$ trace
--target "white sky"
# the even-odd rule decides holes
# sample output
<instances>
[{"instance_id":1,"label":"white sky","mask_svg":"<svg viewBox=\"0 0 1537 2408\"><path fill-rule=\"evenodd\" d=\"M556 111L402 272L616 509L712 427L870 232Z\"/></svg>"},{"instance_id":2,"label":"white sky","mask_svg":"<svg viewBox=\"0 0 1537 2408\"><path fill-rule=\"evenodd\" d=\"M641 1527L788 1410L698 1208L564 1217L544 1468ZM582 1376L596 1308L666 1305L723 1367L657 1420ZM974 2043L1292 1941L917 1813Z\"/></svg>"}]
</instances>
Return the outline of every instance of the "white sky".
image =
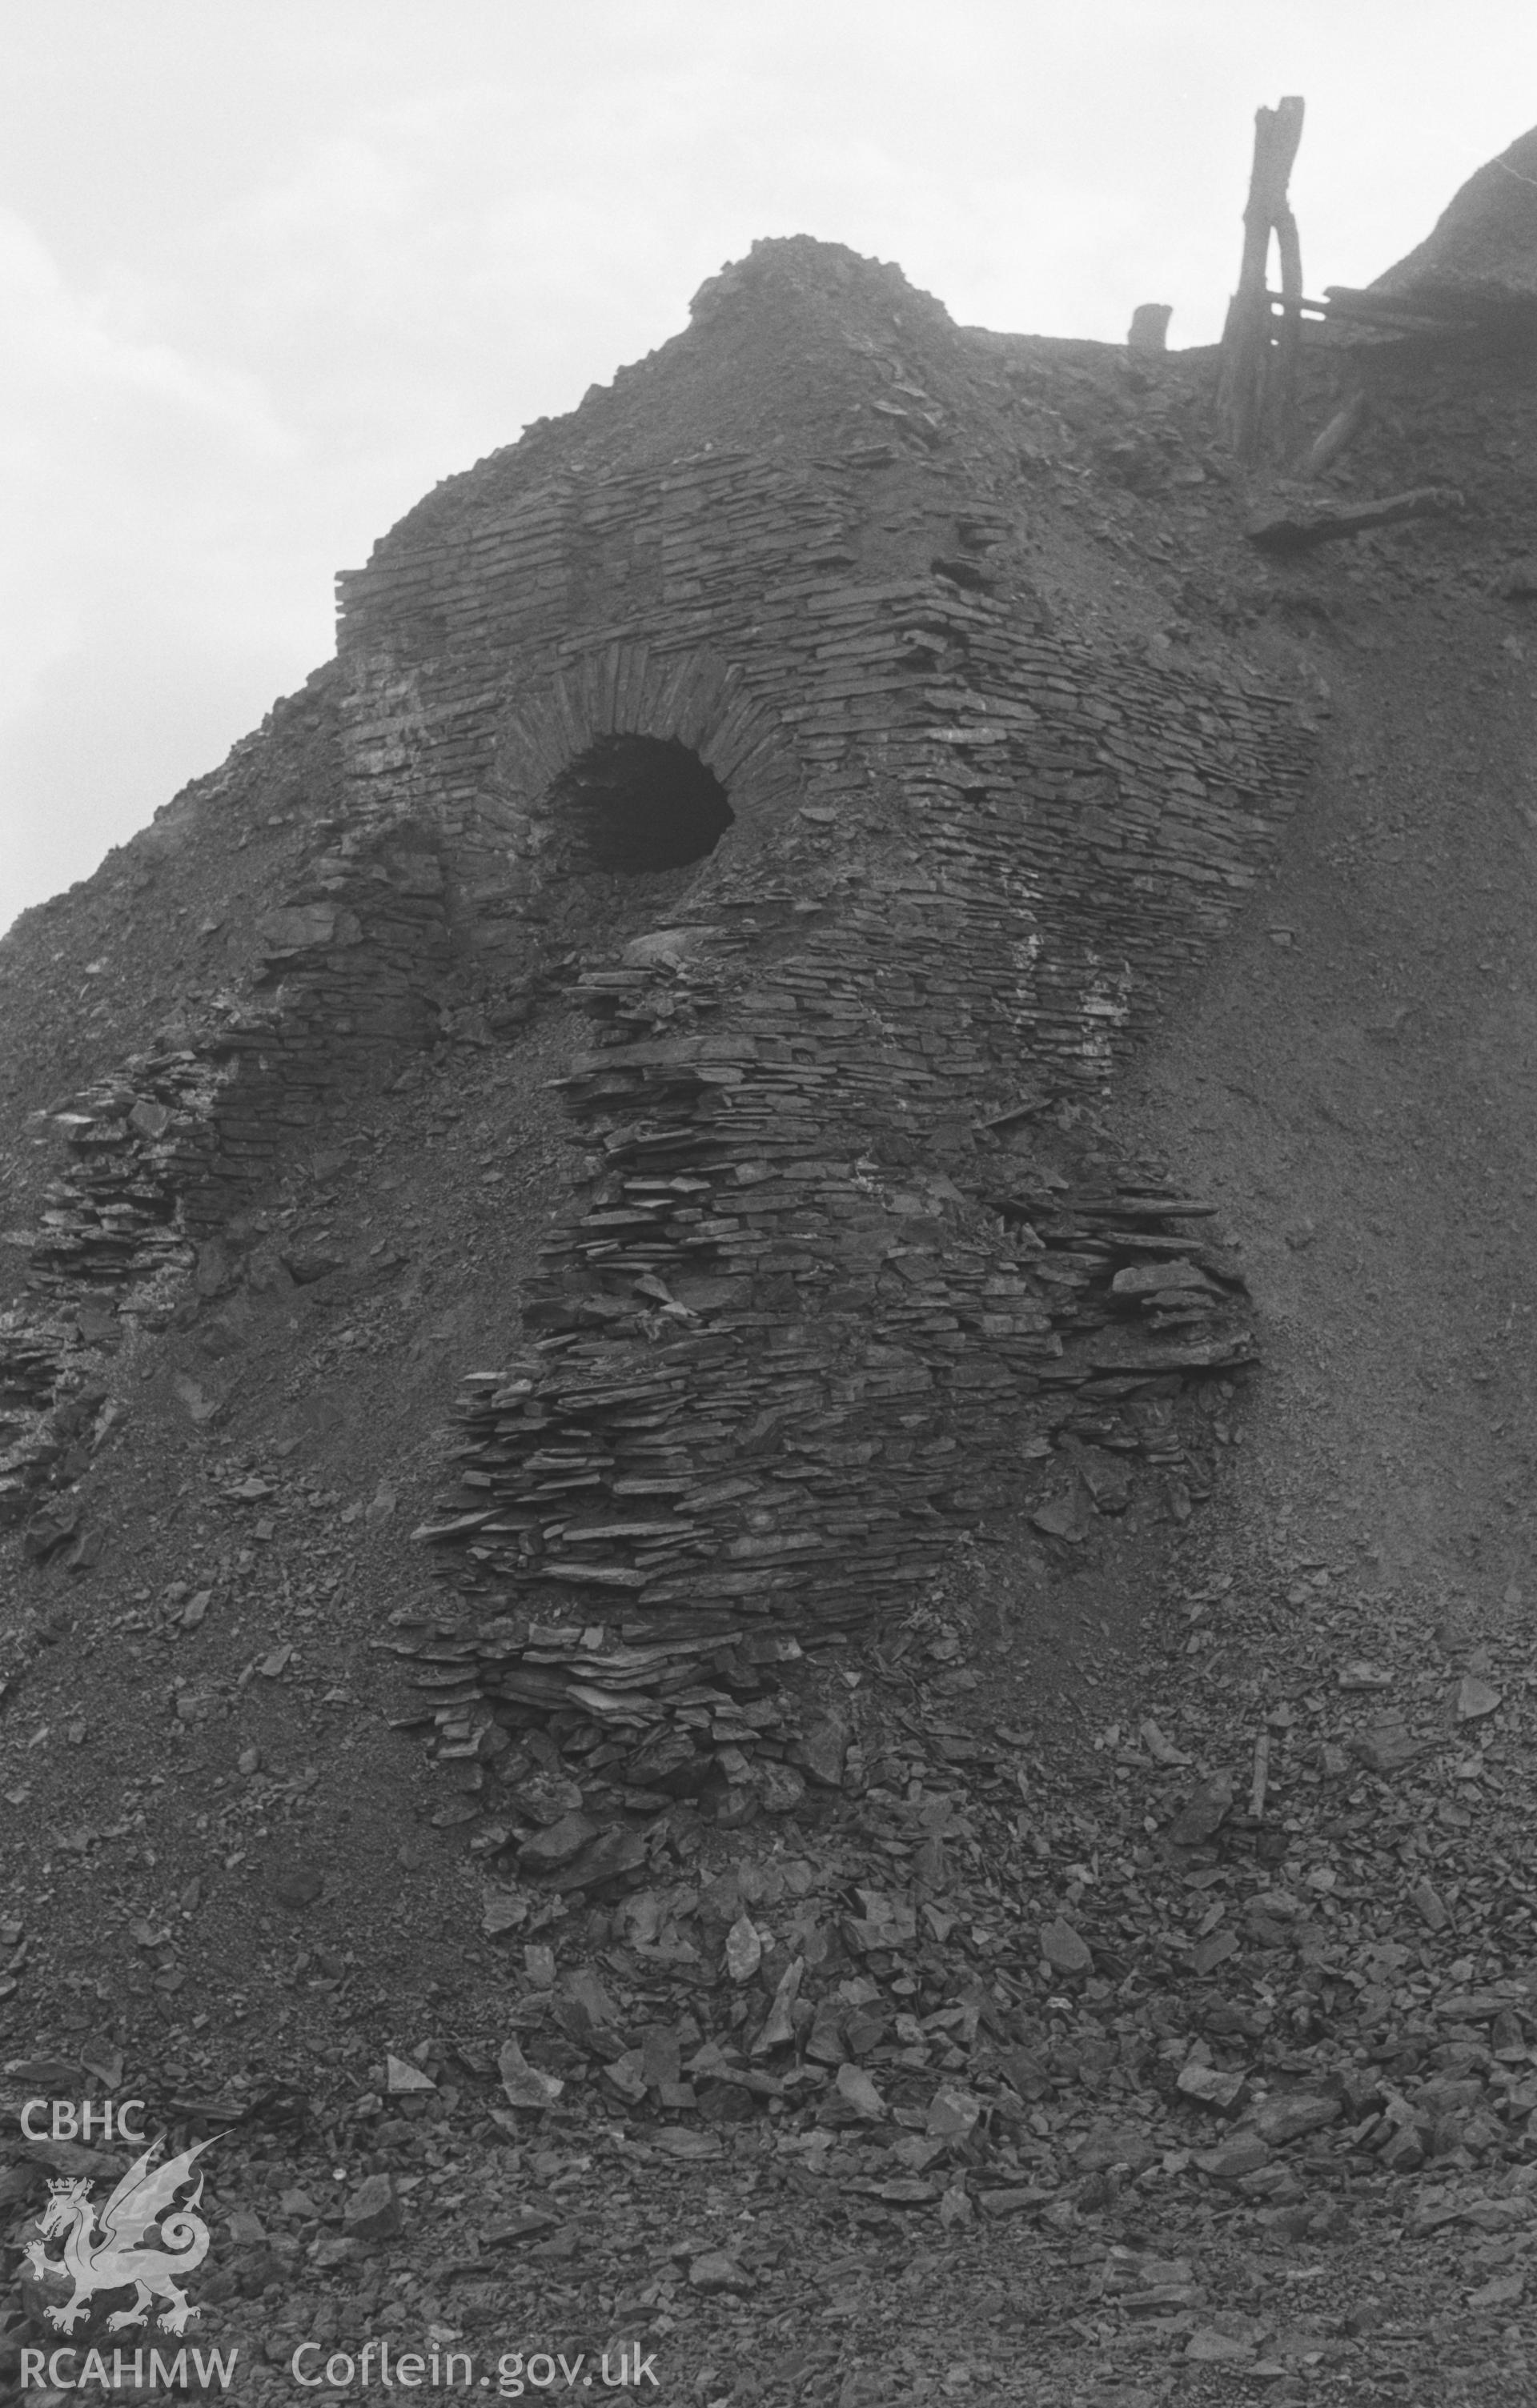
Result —
<instances>
[{"instance_id":1,"label":"white sky","mask_svg":"<svg viewBox=\"0 0 1537 2408\"><path fill-rule=\"evenodd\" d=\"M19 910L88 872L189 778L204 771L331 651L331 580L424 491L680 330L694 289L758 236L806 231L897 262L965 323L1119 340L1138 301L1172 302L1171 342L1214 340L1236 268L1255 107L1299 91L1309 108L1293 188L1308 287L1366 281L1422 237L1460 180L1537 119L1537 7L1512 0L0 0L0 930Z\"/></svg>"}]
</instances>

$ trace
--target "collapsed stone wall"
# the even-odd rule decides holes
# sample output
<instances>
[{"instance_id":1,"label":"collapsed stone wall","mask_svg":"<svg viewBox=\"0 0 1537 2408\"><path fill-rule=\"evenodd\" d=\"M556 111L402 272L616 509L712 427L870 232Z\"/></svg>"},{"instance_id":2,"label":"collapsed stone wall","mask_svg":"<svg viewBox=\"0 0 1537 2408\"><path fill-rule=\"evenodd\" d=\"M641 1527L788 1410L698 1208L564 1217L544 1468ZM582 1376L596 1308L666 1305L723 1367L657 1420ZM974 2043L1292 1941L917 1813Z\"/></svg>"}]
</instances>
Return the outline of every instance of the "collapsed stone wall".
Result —
<instances>
[{"instance_id":1,"label":"collapsed stone wall","mask_svg":"<svg viewBox=\"0 0 1537 2408\"><path fill-rule=\"evenodd\" d=\"M469 1503L491 1491L457 1577L541 1609L574 1597L589 1629L607 1598L642 1614L853 1618L917 1571L944 1525L1009 1474L1065 1392L1083 1405L1082 1440L1173 1461L1165 1406L1181 1378L1242 1361L1250 1348L1232 1264L1191 1244L1155 1173L1078 1162L1023 1180L1009 1140L1102 1093L1117 1049L1152 1021L1260 874L1304 762L1285 707L1235 678L1078 646L1049 626L1026 572L1018 458L964 415L972 352L928 303L925 378L873 404L883 439L826 444L795 456L709 441L691 457L608 467L582 452L504 455L415 510L338 589L339 799L322 851L265 920L254 973L168 1056L140 1057L82 1103L31 1275L57 1313L81 1287L151 1323L199 1246L239 1240L243 1212L302 1133L438 1030L447 995L524 989L576 944L601 1042L567 1087L593 1152L527 1316L535 1347L517 1405L474 1422ZM706 855L627 873L581 841L582 784L617 744L673 749L720 791L725 832ZM43 1420L34 1313L7 1344L29 1399L1 1473L18 1495L61 1459ZM610 1442L619 1407L667 1438ZM1162 1286L1124 1284L1158 1259L1173 1266Z\"/></svg>"},{"instance_id":2,"label":"collapsed stone wall","mask_svg":"<svg viewBox=\"0 0 1537 2408\"><path fill-rule=\"evenodd\" d=\"M859 551L859 483L890 465L880 448L792 477L757 460L717 455L557 497L573 552L559 577L555 496L541 502L546 591L614 596L580 546L600 529L606 563L651 564L622 626L540 625L494 675L511 622L500 601L476 593L468 549L430 529L424 558L399 542L349 589L342 652L356 633L375 691L409 698L392 723L372 717L365 772L374 813L421 807L440 780L450 814L500 813L501 875L479 884L480 942L515 968L577 886L590 940L607 925L561 829L571 768L618 738L683 743L721 779L735 819L683 883L662 882L650 932L595 950L573 993L598 1023L598 1046L565 1083L589 1150L587 1184L552 1240L525 1312L529 1354L467 1390L463 1482L420 1535L444 1542L457 1584L500 1610L486 1635L438 1650L442 1727L457 1745L455 1682L545 1709L562 1698L632 1732L647 1730L701 1648L857 1622L927 1577L954 1519L1018 1494L1031 1455L1072 1465L1075 1491L1048 1507L1070 1533L1082 1498L1122 1508L1133 1459L1175 1477L1186 1465L1174 1413L1185 1383L1246 1362L1254 1349L1237 1264L1184 1226L1193 1207L1146 1170L1005 1150L1042 1112L1103 1094L1116 1051L1153 1021L1259 876L1306 764L1289 712L1273 695L1083 649L1042 626L1027 595L985 590L1002 523L979 503L956 533L976 581L932 569L873 586L849 581ZM643 1786L678 1742L673 1712L629 1772ZM804 509L790 575L782 492Z\"/></svg>"},{"instance_id":3,"label":"collapsed stone wall","mask_svg":"<svg viewBox=\"0 0 1537 2408\"><path fill-rule=\"evenodd\" d=\"M0 1524L23 1517L42 1486L68 1486L83 1468L78 1431L106 1403L102 1355L136 1331L165 1328L186 1281L212 1251L238 1259L259 1240L262 1225L248 1212L307 1132L322 1131L358 1087L431 1039L452 966L439 859L430 841L408 832L363 830L343 833L281 905L263 916L255 973L245 996L226 998L181 1047L128 1056L115 1075L93 1083L54 1119L66 1149L60 1174L47 1190L31 1242L23 1306L0 1314ZM74 1535L74 1521L47 1512L34 1518L33 1551L51 1554Z\"/></svg>"}]
</instances>

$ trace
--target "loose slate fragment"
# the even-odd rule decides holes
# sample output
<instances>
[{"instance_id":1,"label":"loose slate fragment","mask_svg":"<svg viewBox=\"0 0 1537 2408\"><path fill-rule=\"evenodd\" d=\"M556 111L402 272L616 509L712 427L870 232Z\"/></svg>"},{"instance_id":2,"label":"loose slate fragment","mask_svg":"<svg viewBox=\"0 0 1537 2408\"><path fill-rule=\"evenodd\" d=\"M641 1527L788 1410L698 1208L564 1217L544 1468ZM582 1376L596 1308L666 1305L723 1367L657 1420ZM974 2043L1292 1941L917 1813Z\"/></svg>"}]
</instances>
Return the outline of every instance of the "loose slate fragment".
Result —
<instances>
[{"instance_id":1,"label":"loose slate fragment","mask_svg":"<svg viewBox=\"0 0 1537 2408\"><path fill-rule=\"evenodd\" d=\"M1355 1660L1342 1667L1337 1673L1337 1685L1343 1690L1352 1692L1385 1689L1392 1685L1392 1673L1363 1660Z\"/></svg>"},{"instance_id":2,"label":"loose slate fragment","mask_svg":"<svg viewBox=\"0 0 1537 2408\"><path fill-rule=\"evenodd\" d=\"M1160 2154L1157 2144L1144 2129L1135 2127L1100 2126L1093 2128L1073 2153L1074 2169L1085 2173L1123 2168L1135 2175L1155 2162Z\"/></svg>"},{"instance_id":3,"label":"loose slate fragment","mask_svg":"<svg viewBox=\"0 0 1537 2408\"><path fill-rule=\"evenodd\" d=\"M1343 2111L1340 2099L1321 2094L1296 2092L1267 2100L1254 2114L1253 2126L1257 2137L1273 2145L1281 2145L1338 2120Z\"/></svg>"},{"instance_id":4,"label":"loose slate fragment","mask_svg":"<svg viewBox=\"0 0 1537 2408\"><path fill-rule=\"evenodd\" d=\"M78 2083L79 2065L73 2059L42 2056L7 2061L4 2071L14 2082L40 2090L51 2087L59 2096L70 2095ZM152 1928L147 1925L143 1928L151 1933L151 1939L138 1941L140 1945L155 1946L160 1943L152 1934ZM135 1938L138 1939L137 1927L132 1927Z\"/></svg>"},{"instance_id":5,"label":"loose slate fragment","mask_svg":"<svg viewBox=\"0 0 1537 2408\"><path fill-rule=\"evenodd\" d=\"M516 2041L509 2039L498 2053L497 2065L504 2091L513 2108L543 2110L562 2095L565 2086L560 2078L547 2074L529 2065Z\"/></svg>"},{"instance_id":6,"label":"loose slate fragment","mask_svg":"<svg viewBox=\"0 0 1537 2408\"><path fill-rule=\"evenodd\" d=\"M807 1782L793 1765L769 1757L758 1759L753 1770L753 1784L764 1812L772 1815L793 1813L806 1795Z\"/></svg>"},{"instance_id":7,"label":"loose slate fragment","mask_svg":"<svg viewBox=\"0 0 1537 2408\"><path fill-rule=\"evenodd\" d=\"M1378 1724L1354 1735L1349 1742L1350 1753L1368 1770L1382 1775L1401 1770L1424 1753L1429 1742L1412 1733L1402 1723Z\"/></svg>"},{"instance_id":8,"label":"loose slate fragment","mask_svg":"<svg viewBox=\"0 0 1537 2408\"><path fill-rule=\"evenodd\" d=\"M1503 1694L1476 1674L1464 1674L1459 1684L1456 1704L1457 1718L1459 1724L1485 1718L1498 1711L1503 1701Z\"/></svg>"},{"instance_id":9,"label":"loose slate fragment","mask_svg":"<svg viewBox=\"0 0 1537 2408\"><path fill-rule=\"evenodd\" d=\"M1088 1498L1083 1487L1075 1484L1074 1487L1065 1494L1048 1500L1032 1512L1030 1518L1033 1526L1046 1535L1074 1545L1082 1544L1087 1538L1089 1526L1087 1515Z\"/></svg>"},{"instance_id":10,"label":"loose slate fragment","mask_svg":"<svg viewBox=\"0 0 1537 2408\"><path fill-rule=\"evenodd\" d=\"M728 1974L733 1983L740 1985L754 1977L761 1961L763 1951L762 1941L750 1917L744 1912L734 1923L727 1934L725 1944L725 1959Z\"/></svg>"},{"instance_id":11,"label":"loose slate fragment","mask_svg":"<svg viewBox=\"0 0 1537 2408\"><path fill-rule=\"evenodd\" d=\"M527 1900L515 1892L497 1890L488 1894L483 1901L481 1929L488 1936L496 1936L520 1927L526 1922L530 1910Z\"/></svg>"},{"instance_id":12,"label":"loose slate fragment","mask_svg":"<svg viewBox=\"0 0 1537 2408\"><path fill-rule=\"evenodd\" d=\"M108 2091L115 2091L121 2083L124 2062L123 2052L104 2036L93 2036L82 2043L79 2055L80 2065L86 2070L97 2075Z\"/></svg>"},{"instance_id":13,"label":"loose slate fragment","mask_svg":"<svg viewBox=\"0 0 1537 2408\"><path fill-rule=\"evenodd\" d=\"M1408 1900L1421 1919L1431 1931L1441 1931L1450 1921L1449 1911L1431 1884L1423 1879L1408 1891Z\"/></svg>"},{"instance_id":14,"label":"loose slate fragment","mask_svg":"<svg viewBox=\"0 0 1537 2408\"><path fill-rule=\"evenodd\" d=\"M1253 2344L1222 2333L1210 2326L1199 2329L1191 2335L1184 2353L1185 2359L1194 2363L1214 2363L1249 2364L1256 2358L1256 2348Z\"/></svg>"},{"instance_id":15,"label":"loose slate fragment","mask_svg":"<svg viewBox=\"0 0 1537 2408\"><path fill-rule=\"evenodd\" d=\"M755 2286L753 2276L723 2251L705 2252L690 2264L689 2280L692 2287L707 2294L728 2292L744 2296Z\"/></svg>"},{"instance_id":16,"label":"loose slate fragment","mask_svg":"<svg viewBox=\"0 0 1537 2408\"><path fill-rule=\"evenodd\" d=\"M1161 1730L1156 1722L1148 1717L1140 1727L1140 1737L1156 1762L1170 1768L1188 1766L1192 1758L1173 1744Z\"/></svg>"},{"instance_id":17,"label":"loose slate fragment","mask_svg":"<svg viewBox=\"0 0 1537 2408\"><path fill-rule=\"evenodd\" d=\"M984 2215L998 2217L1029 2210L1047 2204L1058 2197L1055 2191L1037 2186L1024 2186L982 2192L979 2203Z\"/></svg>"},{"instance_id":18,"label":"loose slate fragment","mask_svg":"<svg viewBox=\"0 0 1537 2408\"><path fill-rule=\"evenodd\" d=\"M634 1872L646 1863L646 1841L641 1831L616 1826L599 1832L569 1864L545 1876L542 1887L558 1892L595 1888L601 1884Z\"/></svg>"},{"instance_id":19,"label":"loose slate fragment","mask_svg":"<svg viewBox=\"0 0 1537 2408\"><path fill-rule=\"evenodd\" d=\"M532 2207L524 2207L507 2221L481 2231L481 2242L487 2247L512 2247L553 2231L559 2221L553 2214Z\"/></svg>"},{"instance_id":20,"label":"loose slate fragment","mask_svg":"<svg viewBox=\"0 0 1537 2408\"><path fill-rule=\"evenodd\" d=\"M599 1835L599 1826L582 1812L569 1812L528 1839L518 1849L518 1865L534 1874L556 1870L573 1862L586 1845Z\"/></svg>"},{"instance_id":21,"label":"loose slate fragment","mask_svg":"<svg viewBox=\"0 0 1537 2408\"><path fill-rule=\"evenodd\" d=\"M949 2085L941 2085L931 2099L925 2129L927 2135L947 2140L964 2138L974 2128L981 2114L981 2102L969 2093Z\"/></svg>"},{"instance_id":22,"label":"loose slate fragment","mask_svg":"<svg viewBox=\"0 0 1537 2408\"><path fill-rule=\"evenodd\" d=\"M1212 1839L1231 1810L1234 1795L1231 1785L1225 1777L1217 1776L1198 1789L1171 1823L1166 1837L1175 1846L1192 1846L1203 1844Z\"/></svg>"},{"instance_id":23,"label":"loose slate fragment","mask_svg":"<svg viewBox=\"0 0 1537 2408\"><path fill-rule=\"evenodd\" d=\"M1055 1971L1065 1974L1086 1972L1092 1966L1092 1953L1079 1933L1064 1918L1058 1917L1041 1927L1040 1938L1042 1956Z\"/></svg>"},{"instance_id":24,"label":"loose slate fragment","mask_svg":"<svg viewBox=\"0 0 1537 2408\"><path fill-rule=\"evenodd\" d=\"M438 2086L427 2074L416 2066L393 2055L387 2055L385 2088L390 2096L435 2091Z\"/></svg>"},{"instance_id":25,"label":"loose slate fragment","mask_svg":"<svg viewBox=\"0 0 1537 2408\"><path fill-rule=\"evenodd\" d=\"M1235 2182L1270 2163L1271 2153L1269 2143L1256 2132L1237 2136L1213 2150L1196 2152L1193 2162L1214 2181Z\"/></svg>"},{"instance_id":26,"label":"loose slate fragment","mask_svg":"<svg viewBox=\"0 0 1537 2408\"><path fill-rule=\"evenodd\" d=\"M870 2076L858 2067L845 2063L839 2068L836 2077L836 2090L855 2111L862 2119L873 2122L884 2122L887 2116L886 2105Z\"/></svg>"},{"instance_id":27,"label":"loose slate fragment","mask_svg":"<svg viewBox=\"0 0 1537 2408\"><path fill-rule=\"evenodd\" d=\"M633 2104L639 2104L645 2098L648 2086L645 2075L643 2052L633 2047L609 2062L603 2069L603 2077Z\"/></svg>"},{"instance_id":28,"label":"loose slate fragment","mask_svg":"<svg viewBox=\"0 0 1537 2408\"><path fill-rule=\"evenodd\" d=\"M1197 2062L1185 2065L1177 2077L1176 2087L1183 2096L1223 2113L1234 2113L1247 2091L1247 2076L1241 2071L1225 2071L1214 2066Z\"/></svg>"},{"instance_id":29,"label":"loose slate fragment","mask_svg":"<svg viewBox=\"0 0 1537 2408\"><path fill-rule=\"evenodd\" d=\"M652 2137L651 2145L665 2155L681 2161L703 2161L721 2157L725 2154L722 2141L713 2134L680 2126L661 2127Z\"/></svg>"},{"instance_id":30,"label":"loose slate fragment","mask_svg":"<svg viewBox=\"0 0 1537 2408\"><path fill-rule=\"evenodd\" d=\"M1191 1955L1192 1970L1202 1977L1239 1950L1240 1944L1238 1937L1230 1928L1221 1928L1204 1935L1197 1941Z\"/></svg>"},{"instance_id":31,"label":"loose slate fragment","mask_svg":"<svg viewBox=\"0 0 1537 2408\"><path fill-rule=\"evenodd\" d=\"M768 2016L751 2046L751 2053L754 2057L789 2043L795 2037L794 2009L804 1972L804 1958L797 1956L779 1982Z\"/></svg>"},{"instance_id":32,"label":"loose slate fragment","mask_svg":"<svg viewBox=\"0 0 1537 2408\"><path fill-rule=\"evenodd\" d=\"M817 2002L814 2017L805 2046L805 2056L815 2063L831 2066L841 2064L847 2054L842 2035L842 2018L838 2003L829 1998Z\"/></svg>"},{"instance_id":33,"label":"loose slate fragment","mask_svg":"<svg viewBox=\"0 0 1537 2408\"><path fill-rule=\"evenodd\" d=\"M404 2229L404 2213L392 2178L387 2172L368 2176L350 2194L343 2211L343 2235L355 2240L380 2240L396 2237Z\"/></svg>"},{"instance_id":34,"label":"loose slate fragment","mask_svg":"<svg viewBox=\"0 0 1537 2408\"><path fill-rule=\"evenodd\" d=\"M1517 2306L1524 2300L1526 2288L1526 2275L1520 2271L1507 2274L1496 2276L1467 2296L1465 2304L1471 2309L1483 2312Z\"/></svg>"}]
</instances>

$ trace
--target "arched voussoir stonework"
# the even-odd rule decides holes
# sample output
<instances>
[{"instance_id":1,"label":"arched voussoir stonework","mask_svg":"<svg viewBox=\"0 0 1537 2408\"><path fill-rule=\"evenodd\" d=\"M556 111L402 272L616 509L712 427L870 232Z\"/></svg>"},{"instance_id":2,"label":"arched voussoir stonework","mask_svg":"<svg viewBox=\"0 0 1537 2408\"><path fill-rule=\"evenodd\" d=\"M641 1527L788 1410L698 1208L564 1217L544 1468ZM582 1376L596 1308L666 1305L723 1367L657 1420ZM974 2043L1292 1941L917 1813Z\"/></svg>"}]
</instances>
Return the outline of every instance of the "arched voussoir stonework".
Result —
<instances>
[{"instance_id":1,"label":"arched voussoir stonework","mask_svg":"<svg viewBox=\"0 0 1537 2408\"><path fill-rule=\"evenodd\" d=\"M502 718L496 733L496 781L499 790L535 823L558 816L560 783L577 762L606 739L633 737L677 742L697 756L729 796L733 821L747 833L765 828L790 815L804 796L804 781L795 750L772 710L751 692L740 668L711 652L658 652L642 644L616 642L572 659L539 694L520 699Z\"/></svg>"}]
</instances>

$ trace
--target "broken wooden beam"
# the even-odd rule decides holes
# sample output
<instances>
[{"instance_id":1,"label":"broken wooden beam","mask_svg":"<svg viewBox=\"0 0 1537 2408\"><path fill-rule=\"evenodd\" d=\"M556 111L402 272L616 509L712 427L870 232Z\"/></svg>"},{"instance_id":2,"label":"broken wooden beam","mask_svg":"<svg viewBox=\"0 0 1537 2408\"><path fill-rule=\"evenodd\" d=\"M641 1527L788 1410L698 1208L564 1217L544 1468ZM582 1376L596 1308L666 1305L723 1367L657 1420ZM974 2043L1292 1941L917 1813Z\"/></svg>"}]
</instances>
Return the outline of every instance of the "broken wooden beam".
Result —
<instances>
[{"instance_id":1,"label":"broken wooden beam","mask_svg":"<svg viewBox=\"0 0 1537 2408\"><path fill-rule=\"evenodd\" d=\"M1513 291L1507 294L1488 289L1464 289L1423 283L1402 295L1379 294L1371 288L1326 287L1328 319L1339 324L1355 323L1399 335L1429 335L1444 338L1479 335L1493 337L1530 339L1537 331L1537 295Z\"/></svg>"},{"instance_id":2,"label":"broken wooden beam","mask_svg":"<svg viewBox=\"0 0 1537 2408\"><path fill-rule=\"evenodd\" d=\"M1330 418L1306 451L1298 466L1297 474L1307 480L1316 479L1344 450L1365 423L1369 414L1369 400L1365 386L1357 386Z\"/></svg>"},{"instance_id":3,"label":"broken wooden beam","mask_svg":"<svg viewBox=\"0 0 1537 2408\"><path fill-rule=\"evenodd\" d=\"M1286 195L1301 135L1305 104L1300 95L1284 96L1276 109L1262 108L1256 113L1256 136L1249 194L1243 213L1244 239L1238 287L1230 302L1223 336L1218 409L1226 438L1240 460L1253 462L1263 446L1267 418L1279 412L1284 436L1295 406L1296 364L1300 340L1302 279L1296 223ZM1266 269L1272 229L1278 237L1284 312L1275 379L1271 371L1271 316Z\"/></svg>"},{"instance_id":4,"label":"broken wooden beam","mask_svg":"<svg viewBox=\"0 0 1537 2408\"><path fill-rule=\"evenodd\" d=\"M1449 515L1463 508L1463 496L1455 489L1432 486L1409 491L1374 501L1347 504L1320 499L1266 508L1251 515L1243 529L1248 540L1261 550L1279 552L1298 552L1407 521Z\"/></svg>"}]
</instances>

